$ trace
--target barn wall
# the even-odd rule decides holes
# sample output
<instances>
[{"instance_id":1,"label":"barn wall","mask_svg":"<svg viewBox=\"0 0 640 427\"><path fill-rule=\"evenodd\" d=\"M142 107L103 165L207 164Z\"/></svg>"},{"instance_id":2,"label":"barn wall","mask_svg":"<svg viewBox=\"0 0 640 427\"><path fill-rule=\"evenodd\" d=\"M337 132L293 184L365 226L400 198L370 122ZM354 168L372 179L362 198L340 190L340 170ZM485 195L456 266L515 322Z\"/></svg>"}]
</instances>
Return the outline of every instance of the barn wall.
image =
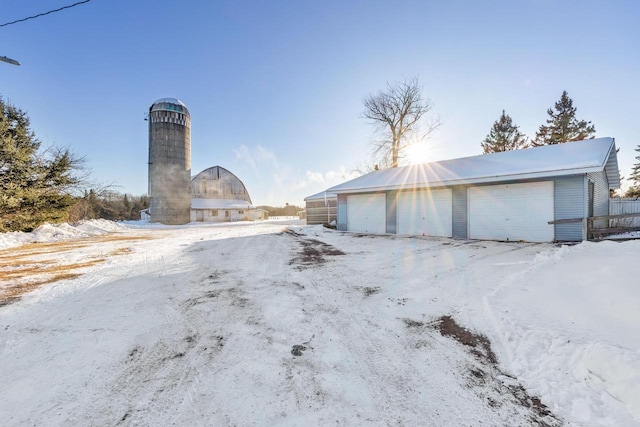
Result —
<instances>
[{"instance_id":1,"label":"barn wall","mask_svg":"<svg viewBox=\"0 0 640 427\"><path fill-rule=\"evenodd\" d=\"M190 213L190 218L192 222L230 222L256 219L258 215L255 210L239 209L217 209L217 215L213 214L216 209L192 209Z\"/></svg>"},{"instance_id":2,"label":"barn wall","mask_svg":"<svg viewBox=\"0 0 640 427\"><path fill-rule=\"evenodd\" d=\"M561 219L578 218L584 217L586 213L586 206L585 179L584 175L577 175L566 177L559 177L554 180L554 202L555 220ZM555 224L555 240L560 241L581 241L585 235L582 223L570 223L568 224Z\"/></svg>"},{"instance_id":3,"label":"barn wall","mask_svg":"<svg viewBox=\"0 0 640 427\"><path fill-rule=\"evenodd\" d=\"M594 216L609 215L609 183L606 174L603 170L602 172L591 173L587 174L587 180L594 182L594 199L593 214ZM605 228L609 225L607 220L600 220L595 222L594 226L597 228Z\"/></svg>"},{"instance_id":4,"label":"barn wall","mask_svg":"<svg viewBox=\"0 0 640 427\"><path fill-rule=\"evenodd\" d=\"M343 194L339 194L337 197L337 229L341 231L347 231L347 195Z\"/></svg>"},{"instance_id":5,"label":"barn wall","mask_svg":"<svg viewBox=\"0 0 640 427\"><path fill-rule=\"evenodd\" d=\"M453 214L452 225L453 229L452 232L452 237L458 239L468 239L468 232L467 228L468 220L467 193L467 186L454 186L452 189L452 208Z\"/></svg>"}]
</instances>

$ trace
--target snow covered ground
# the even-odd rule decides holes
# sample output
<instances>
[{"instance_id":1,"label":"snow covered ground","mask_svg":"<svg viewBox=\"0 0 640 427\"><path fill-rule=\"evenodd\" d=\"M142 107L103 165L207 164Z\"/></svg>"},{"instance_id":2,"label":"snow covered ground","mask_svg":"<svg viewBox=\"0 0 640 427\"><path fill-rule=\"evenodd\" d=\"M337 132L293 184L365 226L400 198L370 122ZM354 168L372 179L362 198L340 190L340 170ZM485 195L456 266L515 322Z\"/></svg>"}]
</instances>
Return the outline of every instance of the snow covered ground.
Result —
<instances>
[{"instance_id":1,"label":"snow covered ground","mask_svg":"<svg viewBox=\"0 0 640 427\"><path fill-rule=\"evenodd\" d=\"M77 226L47 226L32 233L0 233L0 307L0 419L4 425L540 425L640 425L640 241L584 243L573 246L469 241L347 234L295 221L176 226L93 221Z\"/></svg>"}]
</instances>

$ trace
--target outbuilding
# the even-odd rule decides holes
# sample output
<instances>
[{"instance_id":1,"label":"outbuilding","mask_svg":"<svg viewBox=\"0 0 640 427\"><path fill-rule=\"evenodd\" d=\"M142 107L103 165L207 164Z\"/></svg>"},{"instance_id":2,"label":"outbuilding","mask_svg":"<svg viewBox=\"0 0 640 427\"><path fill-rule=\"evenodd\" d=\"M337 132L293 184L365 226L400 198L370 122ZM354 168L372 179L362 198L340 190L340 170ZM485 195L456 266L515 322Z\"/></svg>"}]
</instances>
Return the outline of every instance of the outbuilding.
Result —
<instances>
[{"instance_id":1,"label":"outbuilding","mask_svg":"<svg viewBox=\"0 0 640 427\"><path fill-rule=\"evenodd\" d=\"M191 195L191 222L228 222L248 220L264 219L268 218L268 213L261 209L256 209L243 182L236 176L225 168L219 166L215 166L204 170L192 178L190 187Z\"/></svg>"},{"instance_id":2,"label":"outbuilding","mask_svg":"<svg viewBox=\"0 0 640 427\"><path fill-rule=\"evenodd\" d=\"M319 193L309 196L304 199L306 206L305 213L307 224L330 224L331 222L336 220L337 210L337 198L336 194L324 191Z\"/></svg>"},{"instance_id":3,"label":"outbuilding","mask_svg":"<svg viewBox=\"0 0 640 427\"><path fill-rule=\"evenodd\" d=\"M614 138L598 138L589 140L461 158L375 171L331 188L326 191L337 195L337 226L339 230L365 233L414 235L491 240L541 242L585 240L587 231L583 223L548 224L550 221L609 214L609 190L619 188L620 182L615 142Z\"/></svg>"}]
</instances>

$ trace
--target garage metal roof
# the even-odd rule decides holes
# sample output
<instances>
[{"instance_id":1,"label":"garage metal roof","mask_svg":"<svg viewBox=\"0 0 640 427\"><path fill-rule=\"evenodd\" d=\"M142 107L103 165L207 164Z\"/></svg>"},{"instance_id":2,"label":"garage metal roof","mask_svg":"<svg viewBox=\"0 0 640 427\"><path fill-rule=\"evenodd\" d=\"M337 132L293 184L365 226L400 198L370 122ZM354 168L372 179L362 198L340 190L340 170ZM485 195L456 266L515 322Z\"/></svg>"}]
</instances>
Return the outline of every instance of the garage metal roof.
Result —
<instances>
[{"instance_id":1,"label":"garage metal roof","mask_svg":"<svg viewBox=\"0 0 640 427\"><path fill-rule=\"evenodd\" d=\"M331 193L326 191L323 191L316 194L306 197L305 197L304 201L321 200L330 199L334 199L337 197L335 193Z\"/></svg>"},{"instance_id":2,"label":"garage metal roof","mask_svg":"<svg viewBox=\"0 0 640 427\"><path fill-rule=\"evenodd\" d=\"M325 190L335 194L449 186L454 185L487 183L503 181L534 179L606 171L610 188L620 188L620 179L614 138L607 137L581 141L467 157L375 171Z\"/></svg>"}]
</instances>

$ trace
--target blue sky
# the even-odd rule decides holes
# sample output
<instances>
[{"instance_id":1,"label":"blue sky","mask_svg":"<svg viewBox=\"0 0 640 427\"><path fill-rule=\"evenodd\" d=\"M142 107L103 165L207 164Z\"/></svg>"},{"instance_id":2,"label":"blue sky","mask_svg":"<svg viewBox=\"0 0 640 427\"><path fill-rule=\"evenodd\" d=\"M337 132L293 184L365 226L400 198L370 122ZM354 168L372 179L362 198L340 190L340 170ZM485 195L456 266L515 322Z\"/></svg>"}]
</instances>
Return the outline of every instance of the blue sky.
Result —
<instances>
[{"instance_id":1,"label":"blue sky","mask_svg":"<svg viewBox=\"0 0 640 427\"><path fill-rule=\"evenodd\" d=\"M192 175L217 164L231 170L245 183L255 204L301 204L303 198L348 179L356 168L369 159L374 127L362 117L364 97L385 88L386 83L419 76L425 95L435 104L431 113L443 123L429 142L429 159L436 160L481 154L481 142L504 109L530 138L548 117L546 112L566 89L577 108L577 117L594 122L598 136L616 137L622 174L628 176L639 140L638 101L640 97L640 1L532 0L508 1L208 1L94 0L67 10L0 29L0 55L20 60L22 67L0 63L0 95L30 114L33 129L45 145L67 146L86 158L96 183L117 185L116 190L141 195L147 192L148 130L144 115L157 98L179 97L190 110L192 121ZM0 24L70 4L73 0L0 0Z\"/></svg>"}]
</instances>

